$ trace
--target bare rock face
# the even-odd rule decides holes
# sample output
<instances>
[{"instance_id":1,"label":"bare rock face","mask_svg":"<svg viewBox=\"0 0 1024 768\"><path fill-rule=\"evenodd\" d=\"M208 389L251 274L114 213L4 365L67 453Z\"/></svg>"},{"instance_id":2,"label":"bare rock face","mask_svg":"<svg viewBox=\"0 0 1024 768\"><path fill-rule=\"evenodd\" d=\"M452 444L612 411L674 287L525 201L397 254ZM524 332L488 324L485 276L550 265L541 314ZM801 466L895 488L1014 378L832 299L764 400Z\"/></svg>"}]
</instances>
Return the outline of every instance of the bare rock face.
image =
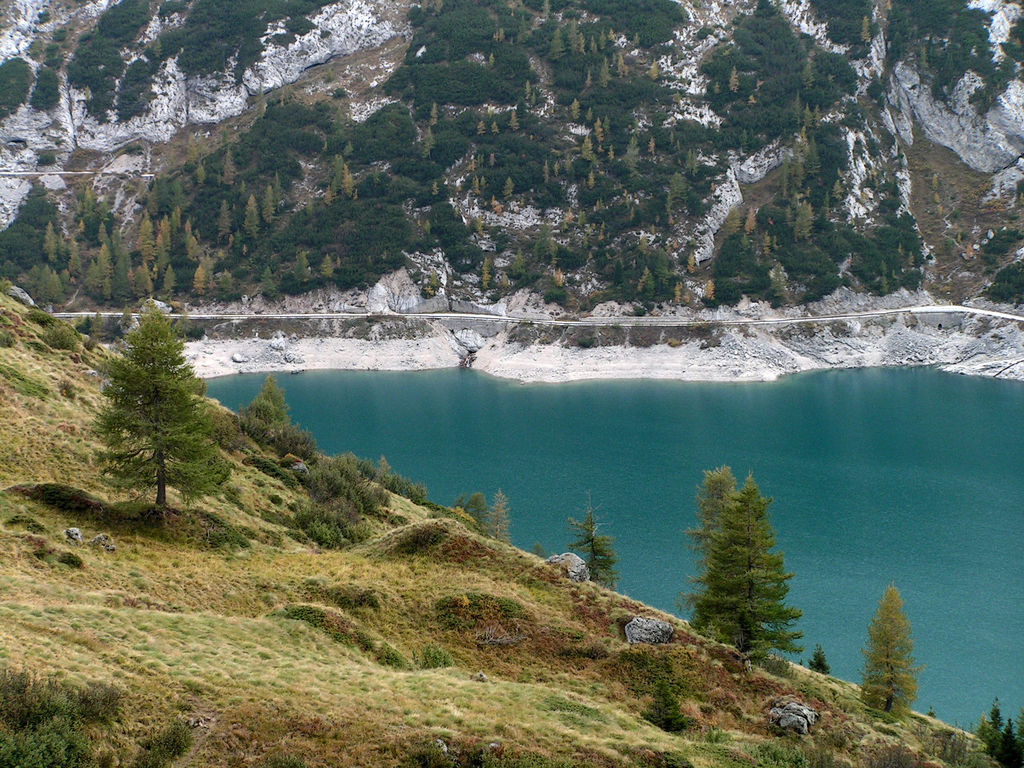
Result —
<instances>
[{"instance_id":1,"label":"bare rock face","mask_svg":"<svg viewBox=\"0 0 1024 768\"><path fill-rule=\"evenodd\" d=\"M731 210L743 203L743 197L737 179L737 173L731 168L726 173L724 181L717 187L711 198L711 207L704 219L698 226L695 236L696 245L694 256L697 264L701 264L711 259L714 255L715 236L726 220Z\"/></svg>"},{"instance_id":2,"label":"bare rock face","mask_svg":"<svg viewBox=\"0 0 1024 768\"><path fill-rule=\"evenodd\" d=\"M968 71L956 86L947 104L934 100L930 85L924 82L913 67L901 62L895 65L890 82L889 100L904 118L894 121L894 127L903 143L913 144L913 137L910 128L910 116L919 125L927 138L952 150L968 165L975 170L988 173L999 171L1013 165L1024 152L1024 82L1013 80L987 113L979 116L969 99L983 84L980 77Z\"/></svg>"},{"instance_id":3,"label":"bare rock face","mask_svg":"<svg viewBox=\"0 0 1024 768\"><path fill-rule=\"evenodd\" d=\"M819 717L819 713L814 709L803 704L797 700L789 698L782 698L774 701L768 714L768 724L782 730L803 735L808 733Z\"/></svg>"},{"instance_id":4,"label":"bare rock face","mask_svg":"<svg viewBox=\"0 0 1024 768\"><path fill-rule=\"evenodd\" d=\"M775 141L742 161L732 165L737 182L741 184L751 184L759 182L770 172L781 165L786 160L792 156L792 149L785 147L781 147L780 142Z\"/></svg>"},{"instance_id":5,"label":"bare rock face","mask_svg":"<svg viewBox=\"0 0 1024 768\"><path fill-rule=\"evenodd\" d=\"M546 562L558 566L563 570L570 581L577 582L583 582L589 580L591 574L584 560L574 553L564 553L559 555L554 555L546 559Z\"/></svg>"},{"instance_id":6,"label":"bare rock face","mask_svg":"<svg viewBox=\"0 0 1024 768\"><path fill-rule=\"evenodd\" d=\"M366 310L371 313L388 313L392 312L405 313L416 311L423 302L419 289L413 282L406 269L402 268L393 273L384 276L367 292L366 301Z\"/></svg>"},{"instance_id":7,"label":"bare rock face","mask_svg":"<svg viewBox=\"0 0 1024 768\"><path fill-rule=\"evenodd\" d=\"M674 630L671 624L661 620L639 616L632 619L624 628L625 636L628 643L633 644L639 643L656 644L663 644L671 642Z\"/></svg>"},{"instance_id":8,"label":"bare rock face","mask_svg":"<svg viewBox=\"0 0 1024 768\"><path fill-rule=\"evenodd\" d=\"M455 332L455 337L459 344L463 347L470 353L476 353L484 346L485 341L481 334L470 328L463 328Z\"/></svg>"},{"instance_id":9,"label":"bare rock face","mask_svg":"<svg viewBox=\"0 0 1024 768\"><path fill-rule=\"evenodd\" d=\"M374 48L409 30L406 23L396 21L395 4L379 0L340 0L324 7L310 18L312 29L283 46L272 41L277 27L268 27L260 58L242 74L240 83L230 71L199 76L186 76L174 57L161 65L152 82L153 97L146 112L123 122L112 112L100 119L86 110L87 94L70 85L64 72L60 73L60 103L46 112L24 105L0 122L0 167L34 172L39 149L54 150L61 165L76 148L110 154L133 142L165 143L186 125L217 123L245 112L252 97L294 82L308 69L338 57ZM96 19L112 4L111 0L96 0L68 11L45 0L19 0L0 4L0 63L15 56L26 57L31 46L44 38L40 36L65 23ZM0 178L0 230L11 224L32 186L24 177ZM156 17L142 37L150 42L166 24ZM43 25L36 21L43 9L51 11L52 19Z\"/></svg>"},{"instance_id":10,"label":"bare rock face","mask_svg":"<svg viewBox=\"0 0 1024 768\"><path fill-rule=\"evenodd\" d=\"M35 306L35 302L25 290L15 285L11 285L8 290L8 295L17 301L27 306L31 307Z\"/></svg>"}]
</instances>

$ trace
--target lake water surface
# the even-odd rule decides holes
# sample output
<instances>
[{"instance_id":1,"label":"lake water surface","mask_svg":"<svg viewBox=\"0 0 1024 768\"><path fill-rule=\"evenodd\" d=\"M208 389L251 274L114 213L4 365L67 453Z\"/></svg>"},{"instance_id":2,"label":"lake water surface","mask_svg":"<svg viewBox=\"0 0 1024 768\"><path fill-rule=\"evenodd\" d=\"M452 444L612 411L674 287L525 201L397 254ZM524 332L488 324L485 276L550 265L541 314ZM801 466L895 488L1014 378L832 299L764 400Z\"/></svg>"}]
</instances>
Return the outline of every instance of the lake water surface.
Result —
<instances>
[{"instance_id":1,"label":"lake water surface","mask_svg":"<svg viewBox=\"0 0 1024 768\"><path fill-rule=\"evenodd\" d=\"M695 568L682 531L694 524L694 498L703 470L730 464L740 483L751 471L764 494L775 498L769 512L792 579L789 603L803 610L804 658L820 642L836 676L859 681L866 627L888 582L899 587L915 635L917 663L924 664L916 708L967 727L998 697L1008 713L1024 702L1024 384L950 375L927 369L870 369L805 374L770 383L702 384L655 381L599 381L551 385L523 385L460 369L410 373L324 371L279 376L295 421L314 433L322 450L386 459L399 473L428 485L430 499L449 505L460 492L503 490L510 499L513 543L528 550L537 542L550 551L563 551L570 539L565 519L582 516L590 497L604 532L615 537L623 592L670 612ZM233 409L251 400L264 377L243 375L209 380L209 393Z\"/></svg>"}]
</instances>

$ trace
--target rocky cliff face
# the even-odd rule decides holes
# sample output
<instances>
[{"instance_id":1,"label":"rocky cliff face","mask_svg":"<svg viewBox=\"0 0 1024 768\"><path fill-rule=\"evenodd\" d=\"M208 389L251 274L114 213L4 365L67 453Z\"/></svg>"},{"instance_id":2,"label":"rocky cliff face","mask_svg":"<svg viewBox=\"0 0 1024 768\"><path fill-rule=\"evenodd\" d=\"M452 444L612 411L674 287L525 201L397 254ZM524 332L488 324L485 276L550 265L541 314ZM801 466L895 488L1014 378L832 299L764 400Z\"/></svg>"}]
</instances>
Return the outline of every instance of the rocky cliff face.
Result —
<instances>
[{"instance_id":1,"label":"rocky cliff face","mask_svg":"<svg viewBox=\"0 0 1024 768\"><path fill-rule=\"evenodd\" d=\"M87 111L87 94L70 85L62 71L59 104L44 112L24 103L15 113L0 121L0 168L28 173L39 169L38 152L55 151L60 166L78 149L109 155L134 142L163 144L188 125L216 124L245 112L252 98L297 81L306 71L335 58L373 49L408 30L403 18L406 4L372 0L343 0L326 6L309 18L312 28L285 45L273 41L280 30L271 24L262 39L264 47L257 61L238 77L229 72L189 77L182 72L175 57L162 64L153 79L153 96L145 113L122 122L111 112L101 119ZM6 25L0 32L0 60L26 56L34 41L48 39L56 29L87 25L111 5L110 0L99 0L76 10L50 8L49 0L17 0L7 12ZM0 178L0 228L7 226L31 187L24 178ZM177 22L173 15L167 21L155 16L143 34L142 42L150 41ZM123 54L128 60L138 55L126 49ZM41 14L50 14L46 23L40 23ZM136 172L160 169L134 168ZM38 70L39 63L27 59Z\"/></svg>"},{"instance_id":2,"label":"rocky cliff face","mask_svg":"<svg viewBox=\"0 0 1024 768\"><path fill-rule=\"evenodd\" d=\"M912 128L916 124L929 140L951 149L971 168L988 173L997 172L1015 164L1024 152L1024 83L1014 79L996 100L996 104L984 114L979 114L969 100L982 83L978 76L970 72L963 76L947 103L936 101L929 87L915 68L903 62L896 62L891 75L889 101L900 114L900 119L894 123L894 129L901 140L910 146L914 140Z\"/></svg>"}]
</instances>

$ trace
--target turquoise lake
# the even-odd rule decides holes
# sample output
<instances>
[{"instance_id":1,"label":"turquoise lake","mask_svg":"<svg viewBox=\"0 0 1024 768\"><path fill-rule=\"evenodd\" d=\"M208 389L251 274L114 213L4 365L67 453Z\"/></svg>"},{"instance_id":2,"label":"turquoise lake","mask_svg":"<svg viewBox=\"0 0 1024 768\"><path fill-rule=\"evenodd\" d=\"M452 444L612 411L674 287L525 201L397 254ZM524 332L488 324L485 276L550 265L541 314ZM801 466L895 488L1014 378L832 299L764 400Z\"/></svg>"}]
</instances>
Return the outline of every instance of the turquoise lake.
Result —
<instances>
[{"instance_id":1,"label":"turquoise lake","mask_svg":"<svg viewBox=\"0 0 1024 768\"><path fill-rule=\"evenodd\" d=\"M836 676L859 681L865 630L887 583L897 584L914 632L916 661L923 665L916 708L962 726L972 724L998 696L1005 712L1016 712L1024 698L1024 384L956 376L927 369L866 369L802 374L771 383L703 384L656 381L598 381L551 385L523 385L460 369L413 373L322 371L276 377L286 392L293 420L313 432L323 452L351 452L376 460L383 454L397 472L427 485L431 499L448 505L461 492L483 491L490 500L499 487L510 499L513 543L528 550L538 541L547 551L562 552L570 539L565 520L583 515L589 496L605 533L615 536L622 592L671 612L695 568L682 531L694 523L694 498L703 470L729 464L741 483L749 471L773 503L769 510L787 570L794 572L788 603L803 610L804 660L820 642ZM262 385L262 374L210 379L208 393L233 409L249 401Z\"/></svg>"}]
</instances>

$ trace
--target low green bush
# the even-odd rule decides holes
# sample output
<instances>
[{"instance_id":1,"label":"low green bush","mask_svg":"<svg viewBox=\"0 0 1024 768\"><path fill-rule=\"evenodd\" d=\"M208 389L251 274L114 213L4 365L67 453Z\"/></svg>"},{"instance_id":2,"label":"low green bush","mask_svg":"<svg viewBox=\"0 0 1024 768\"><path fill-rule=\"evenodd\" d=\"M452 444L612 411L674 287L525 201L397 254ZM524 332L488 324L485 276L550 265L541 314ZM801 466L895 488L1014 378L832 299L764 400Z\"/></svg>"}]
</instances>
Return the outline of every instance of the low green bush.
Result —
<instances>
[{"instance_id":1,"label":"low green bush","mask_svg":"<svg viewBox=\"0 0 1024 768\"><path fill-rule=\"evenodd\" d=\"M295 488L300 484L293 471L282 468L276 463L259 455L252 455L246 457L243 461L244 464L254 467L265 474L280 481L290 488Z\"/></svg>"},{"instance_id":2,"label":"low green bush","mask_svg":"<svg viewBox=\"0 0 1024 768\"><path fill-rule=\"evenodd\" d=\"M80 556L72 552L61 552L57 557L57 562L73 568L79 569L83 568L84 564Z\"/></svg>"},{"instance_id":3,"label":"low green bush","mask_svg":"<svg viewBox=\"0 0 1024 768\"><path fill-rule=\"evenodd\" d=\"M191 748L193 739L189 726L181 720L175 720L162 731L155 735L148 738L142 742L142 751L131 764L132 768L166 768L177 758L184 754Z\"/></svg>"},{"instance_id":4,"label":"low green bush","mask_svg":"<svg viewBox=\"0 0 1024 768\"><path fill-rule=\"evenodd\" d=\"M28 377L14 367L0 364L0 377L4 378L16 392L26 397L41 399L47 398L51 393L48 387L34 378ZM47 351L44 346L43 351Z\"/></svg>"},{"instance_id":5,"label":"low green bush","mask_svg":"<svg viewBox=\"0 0 1024 768\"><path fill-rule=\"evenodd\" d=\"M434 643L429 643L414 653L414 661L417 667L421 669L447 668L454 664L454 660L450 653L442 647Z\"/></svg>"},{"instance_id":6,"label":"low green bush","mask_svg":"<svg viewBox=\"0 0 1024 768\"><path fill-rule=\"evenodd\" d=\"M428 522L413 526L398 534L392 548L396 552L406 555L413 555L428 552L445 540L449 533L447 528L440 524Z\"/></svg>"},{"instance_id":7,"label":"low green bush","mask_svg":"<svg viewBox=\"0 0 1024 768\"><path fill-rule=\"evenodd\" d=\"M808 768L807 758L802 750L797 746L774 741L766 741L751 747L751 757L756 761L756 765L760 768Z\"/></svg>"},{"instance_id":8,"label":"low green bush","mask_svg":"<svg viewBox=\"0 0 1024 768\"><path fill-rule=\"evenodd\" d=\"M45 483L41 484L15 487L16 491L29 498L42 503L75 518L85 517L90 518L104 518L110 515L112 509L102 501L79 489L58 483Z\"/></svg>"},{"instance_id":9,"label":"low green bush","mask_svg":"<svg viewBox=\"0 0 1024 768\"><path fill-rule=\"evenodd\" d=\"M49 327L61 322L56 318L37 307L33 307L28 310L27 319L30 321L43 328Z\"/></svg>"},{"instance_id":10,"label":"low green bush","mask_svg":"<svg viewBox=\"0 0 1024 768\"><path fill-rule=\"evenodd\" d=\"M21 526L31 533L46 533L46 528L34 518L26 514L19 513L9 517L6 524Z\"/></svg>"},{"instance_id":11,"label":"low green bush","mask_svg":"<svg viewBox=\"0 0 1024 768\"><path fill-rule=\"evenodd\" d=\"M121 695L117 689L105 684L90 683L83 687L72 686L54 679L40 678L26 672L5 669L0 671L0 765L21 766L27 768L75 768L94 764L94 748L87 732L87 726L112 720L118 713Z\"/></svg>"},{"instance_id":12,"label":"low green bush","mask_svg":"<svg viewBox=\"0 0 1024 768\"><path fill-rule=\"evenodd\" d=\"M666 681L662 680L656 685L651 705L643 714L644 718L662 730L669 732L678 732L690 727L691 723L689 719L681 713L677 695L673 692L672 688Z\"/></svg>"},{"instance_id":13,"label":"low green bush","mask_svg":"<svg viewBox=\"0 0 1024 768\"><path fill-rule=\"evenodd\" d=\"M778 677L793 678L795 673L791 664L783 658L774 654L769 654L763 658L755 660L755 664L762 669Z\"/></svg>"},{"instance_id":14,"label":"low green bush","mask_svg":"<svg viewBox=\"0 0 1024 768\"><path fill-rule=\"evenodd\" d=\"M252 542L238 529L211 512L200 511L192 514L198 529L195 534L204 545L211 549L223 549L232 550L249 548Z\"/></svg>"},{"instance_id":15,"label":"low green bush","mask_svg":"<svg viewBox=\"0 0 1024 768\"><path fill-rule=\"evenodd\" d=\"M376 661L382 665L398 669L409 669L411 666L406 658L396 649L388 643L381 641L376 650L375 657Z\"/></svg>"},{"instance_id":16,"label":"low green bush","mask_svg":"<svg viewBox=\"0 0 1024 768\"><path fill-rule=\"evenodd\" d=\"M522 604L512 598L498 597L485 593L467 592L442 598L436 602L435 607L442 626L453 629L461 629L472 628L484 622L523 619L527 617L526 609Z\"/></svg>"},{"instance_id":17,"label":"low green bush","mask_svg":"<svg viewBox=\"0 0 1024 768\"><path fill-rule=\"evenodd\" d=\"M323 588L322 592L324 597L340 608L347 610L366 608L375 610L380 608L381 603L378 596L374 590L354 585L336 585Z\"/></svg>"}]
</instances>

